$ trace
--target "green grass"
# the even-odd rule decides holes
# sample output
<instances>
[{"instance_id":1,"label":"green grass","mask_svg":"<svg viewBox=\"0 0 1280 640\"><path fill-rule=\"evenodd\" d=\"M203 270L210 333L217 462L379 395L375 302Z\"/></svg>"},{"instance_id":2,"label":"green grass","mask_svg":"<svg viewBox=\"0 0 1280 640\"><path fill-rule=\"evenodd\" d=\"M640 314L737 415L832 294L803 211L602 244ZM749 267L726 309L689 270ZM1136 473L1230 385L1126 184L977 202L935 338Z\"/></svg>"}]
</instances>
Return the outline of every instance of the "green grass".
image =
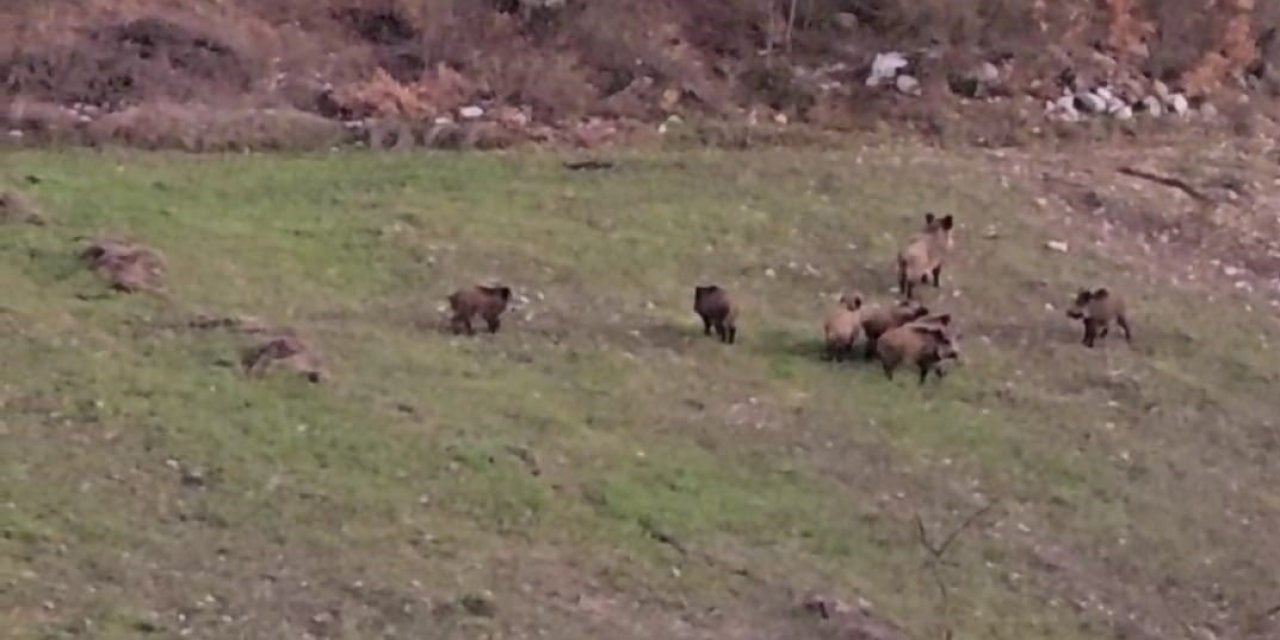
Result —
<instances>
[{"instance_id":1,"label":"green grass","mask_svg":"<svg viewBox=\"0 0 1280 640\"><path fill-rule=\"evenodd\" d=\"M800 152L629 154L615 172L571 173L549 156L392 155L228 156L9 152L0 164L0 186L23 187L55 221L47 227L4 226L0 236L0 627L17 638L233 637L519 637L551 629L555 637L810 637L824 627L796 613L800 594L812 590L873 602L876 612L923 638L952 626L958 638L1094 638L1128 629L1138 637L1170 637L1212 620L1238 637L1267 633L1256 616L1280 596L1274 356L1263 347L1280 341L1274 320L1231 301L1205 306L1203 291L1179 290L1121 268L1101 253L1060 256L1039 248L1061 230L1031 207L1032 192L1002 186L982 163L890 147L874 154ZM927 301L957 315L966 361L940 384L889 381L872 365L835 366L817 359L821 315L843 287L889 301L893 252L926 209L957 214L959 254ZM335 380L320 388L286 375L249 381L225 365L251 338L181 326L194 313L246 314L296 329L326 356ZM173 301L113 294L74 261L78 235L122 233L166 254ZM442 332L439 307L453 287L486 277L502 277L523 298L498 335L459 339ZM1129 294L1137 340L1085 351L1061 309L1076 287L1095 282ZM742 308L740 343L729 348L703 336L691 309L693 284L710 280L731 288ZM989 500L1001 503L948 550L949 614L945 616L915 530L918 515L938 539ZM458 602L492 591L494 615L471 615ZM980 237L989 224L1001 228L998 241Z\"/></svg>"}]
</instances>

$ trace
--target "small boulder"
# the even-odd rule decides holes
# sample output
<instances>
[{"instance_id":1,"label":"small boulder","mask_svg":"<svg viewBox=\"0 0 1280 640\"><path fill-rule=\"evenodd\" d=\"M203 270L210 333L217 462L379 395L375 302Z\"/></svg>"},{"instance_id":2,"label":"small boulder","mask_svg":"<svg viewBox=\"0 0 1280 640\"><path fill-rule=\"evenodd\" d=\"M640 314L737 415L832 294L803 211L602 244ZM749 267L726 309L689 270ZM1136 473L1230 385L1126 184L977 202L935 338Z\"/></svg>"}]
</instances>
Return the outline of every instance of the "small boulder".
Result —
<instances>
[{"instance_id":1,"label":"small boulder","mask_svg":"<svg viewBox=\"0 0 1280 640\"><path fill-rule=\"evenodd\" d=\"M1097 114L1105 113L1107 108L1107 103L1105 99L1095 93L1088 91L1082 91L1076 93L1074 97L1074 105L1076 109L1084 113Z\"/></svg>"},{"instance_id":2,"label":"small boulder","mask_svg":"<svg viewBox=\"0 0 1280 640\"><path fill-rule=\"evenodd\" d=\"M873 60L870 72L866 82L867 87L875 87L894 79L899 73L907 68L910 64L906 56L900 52L893 51L877 54Z\"/></svg>"},{"instance_id":3,"label":"small boulder","mask_svg":"<svg viewBox=\"0 0 1280 640\"><path fill-rule=\"evenodd\" d=\"M920 81L913 76L904 74L898 76L895 80L895 85L898 91L906 95L918 96L922 93Z\"/></svg>"}]
</instances>

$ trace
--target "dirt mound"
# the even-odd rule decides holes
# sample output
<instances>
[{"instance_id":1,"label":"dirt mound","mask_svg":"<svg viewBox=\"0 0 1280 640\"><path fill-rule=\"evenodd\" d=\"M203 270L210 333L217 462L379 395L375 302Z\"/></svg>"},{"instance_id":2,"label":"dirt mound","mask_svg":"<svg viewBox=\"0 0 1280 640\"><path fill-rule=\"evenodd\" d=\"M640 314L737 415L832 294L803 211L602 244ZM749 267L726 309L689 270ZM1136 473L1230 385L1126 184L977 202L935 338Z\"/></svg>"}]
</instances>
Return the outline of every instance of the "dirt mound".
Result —
<instances>
[{"instance_id":1,"label":"dirt mound","mask_svg":"<svg viewBox=\"0 0 1280 640\"><path fill-rule=\"evenodd\" d=\"M158 98L177 100L207 99L220 93L236 95L250 91L253 75L245 57L217 37L194 28L162 19L148 17L91 31L70 45L20 51L0 62L0 80L8 93L55 103L92 105L104 109L113 109Z\"/></svg>"},{"instance_id":2,"label":"dirt mound","mask_svg":"<svg viewBox=\"0 0 1280 640\"><path fill-rule=\"evenodd\" d=\"M163 279L166 265L162 256L155 251L142 246L111 239L98 239L93 241L80 253L80 258L88 263L91 269L110 283L113 289L129 293L146 291L153 292L164 292Z\"/></svg>"},{"instance_id":3,"label":"dirt mound","mask_svg":"<svg viewBox=\"0 0 1280 640\"><path fill-rule=\"evenodd\" d=\"M47 223L47 219L32 200L20 193L12 191L2 191L0 195L0 224L22 223L40 226Z\"/></svg>"},{"instance_id":4,"label":"dirt mound","mask_svg":"<svg viewBox=\"0 0 1280 640\"><path fill-rule=\"evenodd\" d=\"M246 374L251 377L261 376L273 369L281 369L295 372L302 375L311 383L320 383L330 378L323 362L323 357L296 336L287 333L272 337L244 351L241 358L241 364Z\"/></svg>"}]
</instances>

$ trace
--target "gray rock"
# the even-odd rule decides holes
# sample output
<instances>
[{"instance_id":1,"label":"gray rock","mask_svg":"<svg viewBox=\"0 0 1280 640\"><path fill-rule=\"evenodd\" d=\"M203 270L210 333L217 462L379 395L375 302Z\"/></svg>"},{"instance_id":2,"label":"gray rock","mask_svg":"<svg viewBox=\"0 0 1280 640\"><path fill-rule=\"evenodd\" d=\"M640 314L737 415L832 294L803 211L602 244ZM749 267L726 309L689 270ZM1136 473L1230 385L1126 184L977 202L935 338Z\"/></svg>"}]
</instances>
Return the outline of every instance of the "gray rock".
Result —
<instances>
[{"instance_id":1,"label":"gray rock","mask_svg":"<svg viewBox=\"0 0 1280 640\"><path fill-rule=\"evenodd\" d=\"M1094 114L1105 113L1107 109L1107 101L1103 98L1095 93L1087 91L1082 91L1075 94L1075 106L1081 111Z\"/></svg>"},{"instance_id":2,"label":"gray rock","mask_svg":"<svg viewBox=\"0 0 1280 640\"><path fill-rule=\"evenodd\" d=\"M1164 113L1164 106L1161 100L1155 95L1144 97L1141 103L1143 111L1154 117L1161 117Z\"/></svg>"},{"instance_id":3,"label":"gray rock","mask_svg":"<svg viewBox=\"0 0 1280 640\"><path fill-rule=\"evenodd\" d=\"M1171 113L1179 116L1183 116L1187 114L1189 110L1189 102L1185 95L1180 93L1176 93L1168 96L1165 100L1166 105Z\"/></svg>"},{"instance_id":4,"label":"gray rock","mask_svg":"<svg viewBox=\"0 0 1280 640\"><path fill-rule=\"evenodd\" d=\"M994 64L988 61L984 61L975 68L972 73L973 78L978 81L985 84L992 84L998 82L1000 78L1000 72L998 67Z\"/></svg>"},{"instance_id":5,"label":"gray rock","mask_svg":"<svg viewBox=\"0 0 1280 640\"><path fill-rule=\"evenodd\" d=\"M895 84L898 91L904 94L916 96L921 94L921 88L919 80L913 76L904 74L896 77Z\"/></svg>"}]
</instances>

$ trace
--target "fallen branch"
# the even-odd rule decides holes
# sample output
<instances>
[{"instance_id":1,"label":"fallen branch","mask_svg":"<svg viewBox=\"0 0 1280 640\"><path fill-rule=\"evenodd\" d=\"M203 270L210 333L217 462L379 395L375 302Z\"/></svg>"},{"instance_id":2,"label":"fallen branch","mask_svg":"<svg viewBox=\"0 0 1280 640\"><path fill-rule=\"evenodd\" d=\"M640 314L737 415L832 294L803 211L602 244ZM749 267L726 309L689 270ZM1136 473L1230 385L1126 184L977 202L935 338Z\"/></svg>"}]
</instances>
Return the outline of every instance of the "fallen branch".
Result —
<instances>
[{"instance_id":1,"label":"fallen branch","mask_svg":"<svg viewBox=\"0 0 1280 640\"><path fill-rule=\"evenodd\" d=\"M1207 203L1215 201L1192 185L1185 181L1176 177L1161 175L1131 166L1120 167L1117 171L1122 174L1156 183L1168 187L1177 189L1198 201Z\"/></svg>"},{"instance_id":2,"label":"fallen branch","mask_svg":"<svg viewBox=\"0 0 1280 640\"><path fill-rule=\"evenodd\" d=\"M925 565L930 571L941 596L942 619L944 625L943 636L944 640L951 640L954 635L950 622L949 603L949 591L941 573L939 565L945 562L945 554L958 537L984 515L992 510L999 501L992 501L969 515L959 526L954 529L945 537L940 545L932 544L922 518L918 513L915 517L917 533L920 544L928 551L930 556L926 561Z\"/></svg>"},{"instance_id":3,"label":"fallen branch","mask_svg":"<svg viewBox=\"0 0 1280 640\"><path fill-rule=\"evenodd\" d=\"M610 161L598 160L582 160L580 161L569 161L564 163L564 167L569 170L577 171L584 170L602 170L614 168L614 163Z\"/></svg>"}]
</instances>

